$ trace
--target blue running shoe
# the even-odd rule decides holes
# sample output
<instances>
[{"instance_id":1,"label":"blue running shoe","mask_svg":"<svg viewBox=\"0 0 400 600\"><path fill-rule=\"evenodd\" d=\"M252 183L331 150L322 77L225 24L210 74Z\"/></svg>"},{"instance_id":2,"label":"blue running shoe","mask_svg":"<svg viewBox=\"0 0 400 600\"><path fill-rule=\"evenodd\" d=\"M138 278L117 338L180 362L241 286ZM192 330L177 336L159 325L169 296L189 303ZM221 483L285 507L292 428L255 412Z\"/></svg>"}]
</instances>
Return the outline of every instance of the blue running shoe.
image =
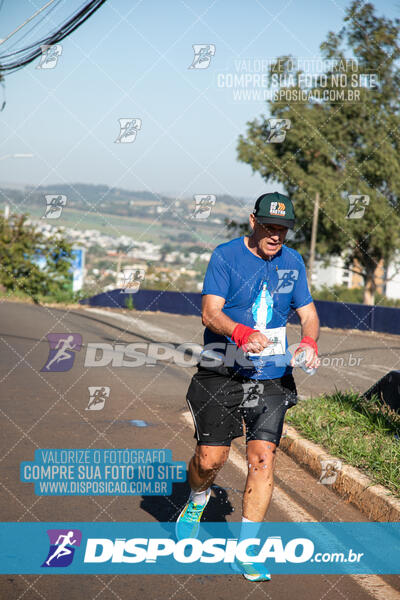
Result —
<instances>
[{"instance_id":1,"label":"blue running shoe","mask_svg":"<svg viewBox=\"0 0 400 600\"><path fill-rule=\"evenodd\" d=\"M208 490L205 503L203 504L195 504L190 498L181 512L177 520L175 530L177 539L179 540L187 538L197 538L199 530L200 522L203 513L211 496L211 490Z\"/></svg>"},{"instance_id":2,"label":"blue running shoe","mask_svg":"<svg viewBox=\"0 0 400 600\"><path fill-rule=\"evenodd\" d=\"M232 565L232 569L237 572L240 572L247 580L255 582L267 581L271 580L271 574L268 572L264 563L247 561L241 561L237 557L235 561ZM247 551L248 556L257 556L258 552L254 547L255 546L250 546Z\"/></svg>"}]
</instances>

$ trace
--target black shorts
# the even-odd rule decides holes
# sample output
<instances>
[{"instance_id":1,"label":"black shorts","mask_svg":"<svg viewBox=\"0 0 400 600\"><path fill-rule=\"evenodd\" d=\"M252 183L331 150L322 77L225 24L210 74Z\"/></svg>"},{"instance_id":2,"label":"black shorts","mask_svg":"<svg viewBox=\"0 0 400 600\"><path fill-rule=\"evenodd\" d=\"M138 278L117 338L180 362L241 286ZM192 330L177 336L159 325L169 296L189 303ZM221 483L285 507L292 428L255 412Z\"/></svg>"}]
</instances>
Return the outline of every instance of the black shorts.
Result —
<instances>
[{"instance_id":1,"label":"black shorts","mask_svg":"<svg viewBox=\"0 0 400 600\"><path fill-rule=\"evenodd\" d=\"M230 446L232 439L243 435L243 419L246 426L246 442L253 440L261 440L273 442L278 446L280 441L286 410L297 403L297 391L293 376L289 374L277 379L259 380L249 379L235 374L225 369L223 373L199 367L198 372L193 376L188 390L186 399L192 414L195 426L195 437L199 444Z\"/></svg>"}]
</instances>

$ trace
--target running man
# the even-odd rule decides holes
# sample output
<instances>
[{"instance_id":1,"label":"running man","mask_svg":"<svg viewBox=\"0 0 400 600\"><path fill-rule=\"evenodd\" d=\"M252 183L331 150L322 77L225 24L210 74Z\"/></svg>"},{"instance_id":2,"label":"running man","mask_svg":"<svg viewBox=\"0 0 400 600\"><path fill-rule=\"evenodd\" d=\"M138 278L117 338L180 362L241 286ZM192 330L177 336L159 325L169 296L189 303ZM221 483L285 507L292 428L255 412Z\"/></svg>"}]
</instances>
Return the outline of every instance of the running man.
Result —
<instances>
[{"instance_id":1,"label":"running man","mask_svg":"<svg viewBox=\"0 0 400 600\"><path fill-rule=\"evenodd\" d=\"M50 562L55 558L60 558L66 555L71 554L71 550L65 546L70 545L74 545L77 540L70 539L74 536L73 531L69 531L68 534L64 535L61 534L58 538L56 542L57 548L53 554L46 562L47 565L50 566Z\"/></svg>"},{"instance_id":2,"label":"running man","mask_svg":"<svg viewBox=\"0 0 400 600\"><path fill-rule=\"evenodd\" d=\"M255 537L268 509L273 489L273 474L276 449L279 445L286 410L297 403L297 392L292 373L296 353L306 350L306 366L312 368L319 367L317 343L319 332L319 320L307 283L306 272L303 260L298 252L284 245L287 230L294 227L295 216L292 203L288 197L276 192L262 195L256 202L254 211L249 218L252 234L238 238L218 246L212 254L204 280L202 306L202 321L205 326L204 346L226 348L227 342L237 345L236 361L233 366L205 367L200 365L189 386L187 399L194 421L197 445L189 466L190 497L178 518L176 528L177 538L196 537L201 517L211 495L211 486L217 474L227 460L232 439L243 435L242 418L246 426L246 436L248 471L243 501L242 532L251 528L251 537ZM292 357L287 350L286 323L291 308L295 309L300 319L302 338ZM262 563L239 563L239 569L247 579L254 581L268 581L271 577ZM249 390L249 383L258 383L260 392L258 402L245 403L245 388ZM281 286L282 277L289 272L293 274L291 286Z\"/></svg>"}]
</instances>

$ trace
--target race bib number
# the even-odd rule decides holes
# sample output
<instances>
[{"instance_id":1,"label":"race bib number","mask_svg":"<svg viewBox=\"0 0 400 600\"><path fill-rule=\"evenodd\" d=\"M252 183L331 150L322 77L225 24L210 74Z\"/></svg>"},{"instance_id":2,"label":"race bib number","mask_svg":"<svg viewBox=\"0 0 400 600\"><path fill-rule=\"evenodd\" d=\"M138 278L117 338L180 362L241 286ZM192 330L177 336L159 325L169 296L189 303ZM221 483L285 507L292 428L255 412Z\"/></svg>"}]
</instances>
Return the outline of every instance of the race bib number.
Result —
<instances>
[{"instance_id":1,"label":"race bib number","mask_svg":"<svg viewBox=\"0 0 400 600\"><path fill-rule=\"evenodd\" d=\"M261 353L253 353L249 352L247 356L254 356L261 357L275 355L281 355L286 353L286 327L277 327L279 328L264 329L260 329L260 332L266 336L271 342Z\"/></svg>"}]
</instances>

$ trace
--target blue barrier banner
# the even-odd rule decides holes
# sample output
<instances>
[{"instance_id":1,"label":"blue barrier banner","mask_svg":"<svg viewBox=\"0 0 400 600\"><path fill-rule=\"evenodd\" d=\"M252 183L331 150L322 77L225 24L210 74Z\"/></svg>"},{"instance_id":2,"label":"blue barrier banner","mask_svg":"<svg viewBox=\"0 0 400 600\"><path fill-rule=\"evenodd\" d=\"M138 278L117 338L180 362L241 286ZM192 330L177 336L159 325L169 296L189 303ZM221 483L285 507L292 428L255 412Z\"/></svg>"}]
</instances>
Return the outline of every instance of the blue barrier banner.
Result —
<instances>
[{"instance_id":1,"label":"blue barrier banner","mask_svg":"<svg viewBox=\"0 0 400 600\"><path fill-rule=\"evenodd\" d=\"M315 304L320 321L321 326L332 328L353 329L382 332L396 334L400 334L400 309L391 307L371 306L354 303L350 303L315 300ZM135 309L139 311L158 311L186 315L201 315L201 294L193 292L189 293L152 290L145 289L131 295ZM128 294L122 294L120 289L116 289L82 300L81 304L97 307L126 308ZM288 323L299 323L299 318L293 309L288 318Z\"/></svg>"},{"instance_id":2,"label":"blue barrier banner","mask_svg":"<svg viewBox=\"0 0 400 600\"><path fill-rule=\"evenodd\" d=\"M236 573L240 562L265 563L271 574L400 574L400 523L333 522L329 523L265 523L255 532L251 523L244 529L242 523L201 523L197 538L184 537L177 540L174 523L89 522L2 522L0 532L0 573L5 574L231 574L233 569Z\"/></svg>"},{"instance_id":3,"label":"blue barrier banner","mask_svg":"<svg viewBox=\"0 0 400 600\"><path fill-rule=\"evenodd\" d=\"M375 306L373 316L374 314L373 330L393 334L400 334L400 309L393 307Z\"/></svg>"},{"instance_id":4,"label":"blue barrier banner","mask_svg":"<svg viewBox=\"0 0 400 600\"><path fill-rule=\"evenodd\" d=\"M159 311L169 313L187 315L201 315L201 294L194 292L180 292L143 289L134 294L124 293L122 289L114 289L80 301L81 304L97 307L127 308L131 299L135 309L139 311Z\"/></svg>"},{"instance_id":5,"label":"blue barrier banner","mask_svg":"<svg viewBox=\"0 0 400 600\"><path fill-rule=\"evenodd\" d=\"M20 464L20 481L34 483L36 495L54 495L58 496L95 495L170 495L172 491L172 483L186 481L186 462L173 462L171 450L163 449L37 449L35 453L35 460L31 462L25 461Z\"/></svg>"}]
</instances>

